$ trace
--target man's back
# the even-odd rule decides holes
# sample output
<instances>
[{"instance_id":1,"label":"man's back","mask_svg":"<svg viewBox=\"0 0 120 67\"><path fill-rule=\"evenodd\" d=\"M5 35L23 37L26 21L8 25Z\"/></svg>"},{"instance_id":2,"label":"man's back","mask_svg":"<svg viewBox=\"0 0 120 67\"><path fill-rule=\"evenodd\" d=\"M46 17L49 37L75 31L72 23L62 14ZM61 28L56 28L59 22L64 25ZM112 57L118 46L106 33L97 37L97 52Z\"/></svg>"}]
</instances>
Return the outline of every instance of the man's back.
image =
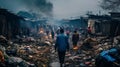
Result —
<instances>
[{"instance_id":1,"label":"man's back","mask_svg":"<svg viewBox=\"0 0 120 67\"><path fill-rule=\"evenodd\" d=\"M57 47L59 51L66 51L66 49L67 49L69 44L68 43L68 37L64 34L59 34L57 37L56 43L56 47Z\"/></svg>"}]
</instances>

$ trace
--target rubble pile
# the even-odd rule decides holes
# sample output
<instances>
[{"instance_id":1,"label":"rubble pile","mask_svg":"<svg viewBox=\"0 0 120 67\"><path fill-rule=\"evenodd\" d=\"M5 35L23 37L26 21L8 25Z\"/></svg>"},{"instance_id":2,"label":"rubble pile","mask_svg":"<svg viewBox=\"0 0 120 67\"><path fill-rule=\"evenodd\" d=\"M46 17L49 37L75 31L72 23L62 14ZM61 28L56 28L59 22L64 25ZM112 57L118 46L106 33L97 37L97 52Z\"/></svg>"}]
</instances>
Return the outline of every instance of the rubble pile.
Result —
<instances>
[{"instance_id":1,"label":"rubble pile","mask_svg":"<svg viewBox=\"0 0 120 67\"><path fill-rule=\"evenodd\" d=\"M67 53L66 58L66 59L65 63L66 67L95 67L96 66L95 61L96 63L96 58L99 56L100 52L111 49L111 48L118 47L120 46L120 43L116 43L114 46L111 42L111 39L104 37L100 37L96 38L85 38L83 42L82 40L82 45L77 47L79 47L79 48L76 52L76 49L74 52L74 49L71 49L71 51Z\"/></svg>"},{"instance_id":2,"label":"rubble pile","mask_svg":"<svg viewBox=\"0 0 120 67\"><path fill-rule=\"evenodd\" d=\"M66 67L94 67L95 65L94 66L95 60L94 53L92 51L88 51L80 50L80 54L79 52L75 54L71 53L67 55L66 56L66 63L65 61L66 65L65 63ZM78 49L78 51L79 51L79 50Z\"/></svg>"},{"instance_id":3,"label":"rubble pile","mask_svg":"<svg viewBox=\"0 0 120 67\"><path fill-rule=\"evenodd\" d=\"M47 41L44 42L40 43L42 42L35 43L37 42L29 43L30 44L22 43L14 44L14 43L8 46L7 47L3 45L3 47L1 44L0 49L1 52L2 50L1 54L2 54L1 56L5 55L4 56L4 57L0 59L2 60L4 59L5 60L3 64L0 64L1 65L4 67L8 67L10 66L15 67L19 66L20 67L49 67L50 59L50 50L51 46L50 45L51 43Z\"/></svg>"},{"instance_id":4,"label":"rubble pile","mask_svg":"<svg viewBox=\"0 0 120 67\"><path fill-rule=\"evenodd\" d=\"M31 63L35 63L35 65L39 67L43 67L49 65L49 64L50 55L49 57L50 52L50 48L47 46L38 46L40 45L36 46L31 45L29 46L21 46L18 51L17 54L18 56Z\"/></svg>"},{"instance_id":5,"label":"rubble pile","mask_svg":"<svg viewBox=\"0 0 120 67\"><path fill-rule=\"evenodd\" d=\"M54 43L51 42L53 41L44 40L46 41L40 41L36 39L36 41L31 43L6 43L8 44L4 43L7 45L0 45L0 65L2 65L4 67L8 67L12 66L13 67L18 67L16 66L21 67L50 67L50 64L53 62L59 62L58 59L57 53L55 52L54 47ZM106 51L112 48L116 47L120 47L120 38L118 35L116 38L115 36L113 40L109 39L111 38L105 37L87 38L81 39L81 40L77 47L76 47L72 49L66 53L65 64L66 67L95 67L96 65L96 58L98 58L98 57L102 51ZM2 39L3 41L3 36ZM6 39L5 41L7 41Z\"/></svg>"}]
</instances>

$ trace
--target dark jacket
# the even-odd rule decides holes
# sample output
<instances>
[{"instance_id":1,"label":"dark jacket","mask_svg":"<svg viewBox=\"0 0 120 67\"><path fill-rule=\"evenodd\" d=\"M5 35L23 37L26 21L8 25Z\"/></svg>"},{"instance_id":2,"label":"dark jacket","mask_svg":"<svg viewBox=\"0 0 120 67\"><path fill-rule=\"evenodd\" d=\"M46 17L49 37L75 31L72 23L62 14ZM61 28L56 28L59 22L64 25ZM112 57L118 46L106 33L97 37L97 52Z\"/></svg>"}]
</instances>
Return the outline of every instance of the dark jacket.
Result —
<instances>
[{"instance_id":1,"label":"dark jacket","mask_svg":"<svg viewBox=\"0 0 120 67\"><path fill-rule=\"evenodd\" d=\"M74 42L78 42L79 40L79 34L78 33L74 33L72 36L72 41Z\"/></svg>"},{"instance_id":2,"label":"dark jacket","mask_svg":"<svg viewBox=\"0 0 120 67\"><path fill-rule=\"evenodd\" d=\"M56 41L55 48L56 49L59 51L67 51L65 50L69 49L68 37L64 34L59 34L57 37Z\"/></svg>"}]
</instances>

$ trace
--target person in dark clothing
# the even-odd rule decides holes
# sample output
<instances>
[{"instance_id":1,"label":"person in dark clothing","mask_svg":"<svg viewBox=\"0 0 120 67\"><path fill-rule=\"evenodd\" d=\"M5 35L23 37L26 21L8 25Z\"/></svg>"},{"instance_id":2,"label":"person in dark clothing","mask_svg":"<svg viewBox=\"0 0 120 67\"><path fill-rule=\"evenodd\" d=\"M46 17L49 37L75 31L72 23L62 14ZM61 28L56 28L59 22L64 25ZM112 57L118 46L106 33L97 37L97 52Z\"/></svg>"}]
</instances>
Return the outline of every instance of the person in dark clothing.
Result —
<instances>
[{"instance_id":1,"label":"person in dark clothing","mask_svg":"<svg viewBox=\"0 0 120 67\"><path fill-rule=\"evenodd\" d=\"M87 30L89 36L93 35L92 34L91 32L91 28L89 26Z\"/></svg>"},{"instance_id":2,"label":"person in dark clothing","mask_svg":"<svg viewBox=\"0 0 120 67\"><path fill-rule=\"evenodd\" d=\"M49 34L49 30L46 31L47 37Z\"/></svg>"},{"instance_id":3,"label":"person in dark clothing","mask_svg":"<svg viewBox=\"0 0 120 67\"><path fill-rule=\"evenodd\" d=\"M66 50L70 50L69 49L68 37L64 34L64 30L62 29L60 29L60 33L57 37L55 46L55 50L59 51L58 52L59 59L60 65L62 67L63 67L65 56Z\"/></svg>"},{"instance_id":4,"label":"person in dark clothing","mask_svg":"<svg viewBox=\"0 0 120 67\"><path fill-rule=\"evenodd\" d=\"M68 36L68 39L70 35L70 31L66 31L66 35Z\"/></svg>"},{"instance_id":5,"label":"person in dark clothing","mask_svg":"<svg viewBox=\"0 0 120 67\"><path fill-rule=\"evenodd\" d=\"M76 30L75 30L72 36L73 48L76 47L79 40L79 35Z\"/></svg>"},{"instance_id":6,"label":"person in dark clothing","mask_svg":"<svg viewBox=\"0 0 120 67\"><path fill-rule=\"evenodd\" d=\"M55 34L53 30L51 31L52 39L54 39Z\"/></svg>"}]
</instances>

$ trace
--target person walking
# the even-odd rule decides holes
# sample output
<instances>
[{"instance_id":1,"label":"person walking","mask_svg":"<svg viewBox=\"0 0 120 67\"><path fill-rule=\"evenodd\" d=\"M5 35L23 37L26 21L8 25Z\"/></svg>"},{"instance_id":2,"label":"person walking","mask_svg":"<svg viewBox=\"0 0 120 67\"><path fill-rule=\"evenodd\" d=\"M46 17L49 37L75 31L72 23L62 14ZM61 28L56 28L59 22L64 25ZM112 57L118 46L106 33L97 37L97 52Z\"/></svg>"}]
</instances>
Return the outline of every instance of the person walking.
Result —
<instances>
[{"instance_id":1,"label":"person walking","mask_svg":"<svg viewBox=\"0 0 120 67\"><path fill-rule=\"evenodd\" d=\"M91 32L91 27L88 27L87 32L88 32L88 36L91 37L92 33Z\"/></svg>"},{"instance_id":2,"label":"person walking","mask_svg":"<svg viewBox=\"0 0 120 67\"><path fill-rule=\"evenodd\" d=\"M65 54L68 49L69 51L69 47L68 38L64 33L64 30L62 29L60 29L60 33L57 37L55 45L55 50L59 51L58 52L59 59L60 65L60 67L63 67L64 65Z\"/></svg>"},{"instance_id":3,"label":"person walking","mask_svg":"<svg viewBox=\"0 0 120 67\"><path fill-rule=\"evenodd\" d=\"M52 39L54 39L55 35L54 31L53 30L51 31Z\"/></svg>"},{"instance_id":4,"label":"person walking","mask_svg":"<svg viewBox=\"0 0 120 67\"><path fill-rule=\"evenodd\" d=\"M77 44L79 40L79 35L76 30L75 30L72 36L73 48L77 47Z\"/></svg>"}]
</instances>

